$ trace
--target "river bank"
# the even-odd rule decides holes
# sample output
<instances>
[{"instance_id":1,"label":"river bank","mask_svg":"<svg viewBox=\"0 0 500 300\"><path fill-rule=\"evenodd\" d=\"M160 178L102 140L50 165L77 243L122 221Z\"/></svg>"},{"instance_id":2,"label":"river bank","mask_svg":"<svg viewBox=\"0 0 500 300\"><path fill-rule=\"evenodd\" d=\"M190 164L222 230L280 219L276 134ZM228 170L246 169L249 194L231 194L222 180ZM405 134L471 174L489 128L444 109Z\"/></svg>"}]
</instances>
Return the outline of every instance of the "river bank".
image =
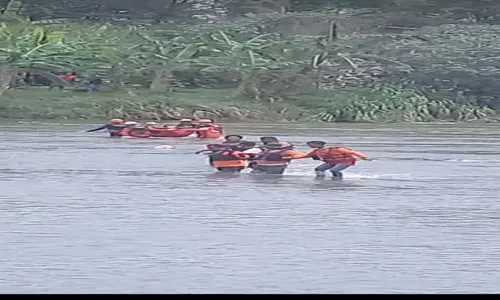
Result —
<instances>
[{"instance_id":1,"label":"river bank","mask_svg":"<svg viewBox=\"0 0 500 300\"><path fill-rule=\"evenodd\" d=\"M235 90L213 90L207 89L179 90L166 93L157 93L146 90L113 91L89 93L64 90L42 88L15 89L3 96L0 105L0 118L4 119L33 120L97 120L117 117L136 120L176 120L186 117L209 117L224 121L255 120L263 121L268 120L293 120L292 114L300 114L299 107L293 107L285 111L281 110L281 119L279 104L264 107L263 104L248 102L230 96Z\"/></svg>"},{"instance_id":2,"label":"river bank","mask_svg":"<svg viewBox=\"0 0 500 300\"><path fill-rule=\"evenodd\" d=\"M224 121L247 121L396 122L447 122L496 121L498 106L495 78L498 68L491 59L497 50L494 46L498 31L498 25L451 24L454 20L425 23L418 29L404 30L398 34L369 30L382 24L384 13L373 13L359 17L356 11L330 11L323 13L263 14L256 17L219 20L213 24L186 24L59 21L55 23L11 22L2 26L0 44L8 53L0 67L0 118L19 119L95 119L122 117L130 119L171 120L186 117L209 117ZM109 91L89 94L70 89L19 88L17 74L35 73L52 81L62 81L54 75L75 70L80 78L101 77ZM278 29L291 18L299 18L302 22L290 33ZM309 23L318 19L322 25L316 28ZM370 26L358 27L370 20Z\"/></svg>"},{"instance_id":3,"label":"river bank","mask_svg":"<svg viewBox=\"0 0 500 300\"><path fill-rule=\"evenodd\" d=\"M15 120L96 120L118 117L137 120L177 120L184 117L214 118L224 122L244 121L249 122L289 121L296 122L371 122L376 123L399 122L448 122L497 121L496 112L486 107L481 107L470 104L459 104L449 100L431 100L414 90L384 87L380 89L358 88L347 88L335 90L307 90L294 98L277 101L252 100L237 95L237 89L173 89L165 94L141 89L89 93L45 88L29 88L15 89L1 96L0 107L0 118Z\"/></svg>"}]
</instances>

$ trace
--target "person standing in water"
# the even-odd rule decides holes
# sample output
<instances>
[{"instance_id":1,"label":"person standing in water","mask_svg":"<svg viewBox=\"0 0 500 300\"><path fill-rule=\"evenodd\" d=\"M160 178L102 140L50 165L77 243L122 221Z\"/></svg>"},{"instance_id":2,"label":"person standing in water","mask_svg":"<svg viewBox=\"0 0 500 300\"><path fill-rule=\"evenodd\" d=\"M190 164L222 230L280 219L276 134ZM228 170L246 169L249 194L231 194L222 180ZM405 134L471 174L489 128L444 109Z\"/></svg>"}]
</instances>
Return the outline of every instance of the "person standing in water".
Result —
<instances>
[{"instance_id":1,"label":"person standing in water","mask_svg":"<svg viewBox=\"0 0 500 300\"><path fill-rule=\"evenodd\" d=\"M261 137L260 140L262 144L263 145L265 146L266 144L271 143L279 143L279 142L278 138L274 137Z\"/></svg>"},{"instance_id":2,"label":"person standing in water","mask_svg":"<svg viewBox=\"0 0 500 300\"><path fill-rule=\"evenodd\" d=\"M199 139L200 138L208 138L217 139L223 136L223 127L219 125L214 123L215 121L212 119L200 119L196 122L198 123L196 127L198 129L196 133Z\"/></svg>"},{"instance_id":3,"label":"person standing in water","mask_svg":"<svg viewBox=\"0 0 500 300\"><path fill-rule=\"evenodd\" d=\"M209 161L210 165L216 168L220 172L234 173L238 173L242 171L247 165L247 160L252 156L241 151L233 150L224 145L210 145L212 151L209 155Z\"/></svg>"},{"instance_id":4,"label":"person standing in water","mask_svg":"<svg viewBox=\"0 0 500 300\"><path fill-rule=\"evenodd\" d=\"M222 144L229 145L237 145L242 142L243 138L243 136L239 135L228 135L223 138L225 139L222 143Z\"/></svg>"},{"instance_id":5,"label":"person standing in water","mask_svg":"<svg viewBox=\"0 0 500 300\"><path fill-rule=\"evenodd\" d=\"M300 158L304 156L304 154L294 150L294 145L291 143L284 142L280 143L268 143L264 146L264 150L260 153L255 155L255 156L250 162L249 167L253 169L251 173L257 173L274 174L279 175L283 174L293 158Z\"/></svg>"},{"instance_id":6,"label":"person standing in water","mask_svg":"<svg viewBox=\"0 0 500 300\"><path fill-rule=\"evenodd\" d=\"M235 150L241 151L247 154L255 155L261 153L263 150L259 147L256 146L258 145L254 142L250 141L241 141L240 143L235 146L234 147Z\"/></svg>"},{"instance_id":7,"label":"person standing in water","mask_svg":"<svg viewBox=\"0 0 500 300\"><path fill-rule=\"evenodd\" d=\"M344 147L326 146L326 142L322 141L311 141L306 144L314 150L301 157L297 157L297 159L306 158L311 158L323 161L323 163L314 169L317 177L321 178L325 178L325 172L328 171L332 173L334 179L342 179L343 176L342 171L356 164L357 160L369 160L369 158L366 154Z\"/></svg>"},{"instance_id":8,"label":"person standing in water","mask_svg":"<svg viewBox=\"0 0 500 300\"><path fill-rule=\"evenodd\" d=\"M111 119L108 123L96 128L91 129L86 131L87 132L94 132L102 130L108 130L110 134L111 137L119 137L121 136L120 132L125 128L124 121L123 119Z\"/></svg>"},{"instance_id":9,"label":"person standing in water","mask_svg":"<svg viewBox=\"0 0 500 300\"><path fill-rule=\"evenodd\" d=\"M129 121L124 123L125 127L120 133L122 136L126 136L138 138L147 138L151 137L151 134L147 127L143 126L140 124L136 122L132 121Z\"/></svg>"}]
</instances>

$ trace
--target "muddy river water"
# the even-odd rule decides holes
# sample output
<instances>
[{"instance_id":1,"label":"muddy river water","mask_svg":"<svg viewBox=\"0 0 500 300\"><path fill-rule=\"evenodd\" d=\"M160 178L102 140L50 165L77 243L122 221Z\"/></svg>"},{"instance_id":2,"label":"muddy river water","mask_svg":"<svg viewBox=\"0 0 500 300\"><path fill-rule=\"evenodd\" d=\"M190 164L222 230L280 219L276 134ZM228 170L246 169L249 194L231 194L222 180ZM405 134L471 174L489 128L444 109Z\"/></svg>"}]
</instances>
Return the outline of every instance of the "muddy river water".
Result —
<instances>
[{"instance_id":1,"label":"muddy river water","mask_svg":"<svg viewBox=\"0 0 500 300\"><path fill-rule=\"evenodd\" d=\"M451 293L500 292L500 127L496 125L336 125L330 128L301 125L240 125L227 125L227 133L241 133L251 140L263 135L274 135L297 144L299 150L308 150L303 144L306 140L319 139L351 147L371 155L375 159L346 170L344 181L314 180L312 168L319 163L311 160L295 161L283 177L261 177L249 174L219 176L209 167L204 156L192 154L205 143L194 138L137 140L129 139L118 140L106 138L104 133L82 133L77 131L90 127L81 125L53 126L3 126L0 132L0 291L7 293L402 293ZM156 149L157 145L173 145L173 149Z\"/></svg>"}]
</instances>

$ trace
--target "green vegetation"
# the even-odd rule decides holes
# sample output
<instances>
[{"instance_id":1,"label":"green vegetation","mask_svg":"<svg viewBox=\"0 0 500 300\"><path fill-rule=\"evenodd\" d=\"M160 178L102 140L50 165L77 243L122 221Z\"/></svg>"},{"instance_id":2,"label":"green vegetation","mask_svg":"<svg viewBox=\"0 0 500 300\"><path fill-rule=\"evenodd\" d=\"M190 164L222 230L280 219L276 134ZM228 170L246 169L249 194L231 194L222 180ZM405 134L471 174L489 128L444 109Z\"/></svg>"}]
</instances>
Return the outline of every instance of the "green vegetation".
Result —
<instances>
[{"instance_id":1,"label":"green vegetation","mask_svg":"<svg viewBox=\"0 0 500 300\"><path fill-rule=\"evenodd\" d=\"M386 87L377 89L347 89L337 96L332 98L328 95L324 95L321 99L316 99L315 103L321 104L315 111L322 111L314 117L326 122L422 122L445 121L462 121L466 122L477 121L491 121L496 120L496 115L495 111L487 107L480 107L475 105L464 103L460 104L450 100L444 99L430 99L423 94L411 89L400 89Z\"/></svg>"},{"instance_id":2,"label":"green vegetation","mask_svg":"<svg viewBox=\"0 0 500 300\"><path fill-rule=\"evenodd\" d=\"M470 58L473 54L493 58L500 54L495 42L499 31L495 25L440 25L406 33L395 38L378 34L358 34L338 36L335 23L330 21L335 12L311 13L288 16L317 19L324 23L322 34L283 33L271 27L284 19L283 15L272 14L199 25L172 25L147 23L87 22L37 23L19 20L0 24L0 118L92 118L119 117L142 119L170 119L195 115L231 120L314 120L326 122L408 122L496 120L494 104L460 99L444 82L450 81L450 76L461 84L469 82L480 84L485 76L494 77L499 69L491 60ZM18 74L27 71L58 81L52 74L74 70L83 76L97 74L106 80L106 91L94 93L77 92L68 87L64 90L50 90L43 88L15 88ZM343 11L342 16L356 18L354 13ZM489 54L479 53L478 47Z\"/></svg>"},{"instance_id":3,"label":"green vegetation","mask_svg":"<svg viewBox=\"0 0 500 300\"><path fill-rule=\"evenodd\" d=\"M97 93L91 93L31 88L32 89L17 89L5 95L0 103L0 118L37 119L102 119L116 117L123 117L128 119L147 120L163 120L176 119L188 116L205 117L212 117L231 120L250 119L275 119L279 115L270 110L256 110L256 105L248 105L243 101L227 97L227 94L233 91L215 90L206 89L184 90L177 92L157 93L146 90L128 91L114 91Z\"/></svg>"},{"instance_id":4,"label":"green vegetation","mask_svg":"<svg viewBox=\"0 0 500 300\"><path fill-rule=\"evenodd\" d=\"M228 31L214 29L200 34L202 28L183 26L166 28L163 26L81 22L67 22L60 24L48 24L36 25L25 21L11 24L3 24L0 28L0 60L14 67L30 67L50 69L54 71L73 70L79 73L101 74L109 79L114 87L130 85L158 89L157 85L166 90L175 80L172 76L174 71L194 70L198 72L235 71L242 77L258 69L275 70L304 63L319 51L309 45L314 39L302 38L282 40L275 34L251 35L235 37L238 28Z\"/></svg>"},{"instance_id":5,"label":"green vegetation","mask_svg":"<svg viewBox=\"0 0 500 300\"><path fill-rule=\"evenodd\" d=\"M233 89L224 90L218 89L200 89L172 91L167 94L141 90L122 92L103 92L99 94L56 90L18 89L2 97L0 104L0 118L37 119L101 119L115 117L140 120L169 120L190 116L215 118L221 120L236 121L247 120L278 121L301 121L312 120L328 122L417 122L442 121L491 121L496 120L494 111L486 107L480 107L469 104L458 104L449 100L430 100L420 93L408 89L400 90L385 88L378 89L358 88L346 88L336 92L312 90L295 99L264 104L232 96Z\"/></svg>"}]
</instances>

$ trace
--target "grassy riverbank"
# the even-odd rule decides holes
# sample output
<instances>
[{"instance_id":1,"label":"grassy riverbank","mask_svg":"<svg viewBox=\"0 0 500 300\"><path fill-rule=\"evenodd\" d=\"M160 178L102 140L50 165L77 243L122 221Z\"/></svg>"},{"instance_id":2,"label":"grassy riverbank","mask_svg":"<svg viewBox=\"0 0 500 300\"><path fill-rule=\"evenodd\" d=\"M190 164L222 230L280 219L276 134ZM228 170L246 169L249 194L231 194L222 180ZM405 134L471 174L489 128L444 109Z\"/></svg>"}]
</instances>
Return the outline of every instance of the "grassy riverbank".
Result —
<instances>
[{"instance_id":1,"label":"grassy riverbank","mask_svg":"<svg viewBox=\"0 0 500 300\"><path fill-rule=\"evenodd\" d=\"M193 116L214 118L226 121L281 121L373 122L492 121L497 119L494 108L499 108L494 85L491 89L482 88L494 81L499 69L486 59L469 59L473 55L493 55L499 50L494 47L499 27L486 25L444 25L428 26L395 35L376 32L349 33L347 23L359 24L355 12L342 13L343 22L339 27L345 34L334 32L331 20L340 17L336 12L288 14L265 14L257 17L220 20L213 24L176 25L161 23L133 23L64 21L59 23L41 24L19 21L2 24L0 35L0 118L23 119L90 119L116 117L139 119L167 120ZM54 74L75 70L81 78L97 74L105 80L104 86L109 92L87 93L75 91L68 87L63 90L40 88L15 88L15 74L38 71L56 81ZM281 32L278 27L290 17L299 18L303 21L320 19L322 26L315 32L307 25L299 27L309 32ZM375 29L380 15L363 16L363 20L371 20ZM417 33L424 37L416 40ZM483 51L477 52L480 44Z\"/></svg>"},{"instance_id":2,"label":"grassy riverbank","mask_svg":"<svg viewBox=\"0 0 500 300\"><path fill-rule=\"evenodd\" d=\"M413 90L384 87L380 89L356 88L347 88L336 90L308 90L294 98L274 102L251 100L237 95L236 89L175 89L166 93L153 92L149 90L135 90L91 93L42 88L17 89L1 96L0 107L0 118L31 120L64 119L103 119L113 117L141 120L170 120L186 117L211 117L223 121L310 121L333 122L412 122L497 120L494 110L469 104L457 104L450 100L431 100Z\"/></svg>"},{"instance_id":3,"label":"grassy riverbank","mask_svg":"<svg viewBox=\"0 0 500 300\"><path fill-rule=\"evenodd\" d=\"M37 120L58 119L102 119L114 117L120 117L139 120L172 120L180 118L193 116L202 117L212 117L222 120L232 121L241 120L269 120L286 119L285 117L280 118L280 105L265 106L233 97L235 90L187 89L163 93L157 93L147 90L136 90L89 93L55 89L51 90L44 88L32 88L28 89L16 89L3 96L0 102L0 118ZM297 115L299 109L295 107Z\"/></svg>"}]
</instances>

